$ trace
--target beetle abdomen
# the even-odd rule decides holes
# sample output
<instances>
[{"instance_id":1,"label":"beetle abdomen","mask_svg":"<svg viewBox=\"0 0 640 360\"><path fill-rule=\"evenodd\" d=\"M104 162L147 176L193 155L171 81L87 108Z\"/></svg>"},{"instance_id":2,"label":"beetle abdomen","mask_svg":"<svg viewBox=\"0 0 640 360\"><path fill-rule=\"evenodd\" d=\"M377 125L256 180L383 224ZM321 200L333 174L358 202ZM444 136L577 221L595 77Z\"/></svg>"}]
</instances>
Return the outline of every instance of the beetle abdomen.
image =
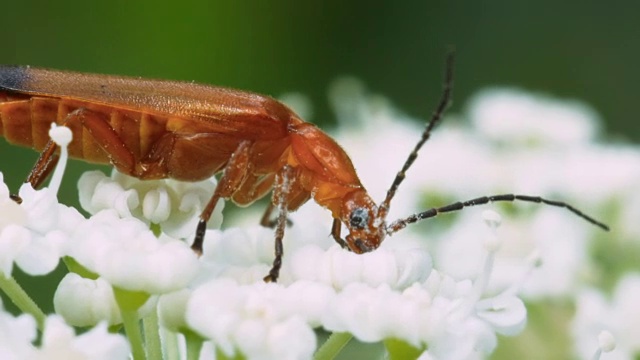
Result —
<instances>
[{"instance_id":1,"label":"beetle abdomen","mask_svg":"<svg viewBox=\"0 0 640 360\"><path fill-rule=\"evenodd\" d=\"M27 96L4 93L0 93L0 132L10 143L34 148L39 151L43 149L49 138L48 131L52 122L55 122L58 110L58 101L54 99L38 98L31 98Z\"/></svg>"},{"instance_id":2,"label":"beetle abdomen","mask_svg":"<svg viewBox=\"0 0 640 360\"><path fill-rule=\"evenodd\" d=\"M95 163L109 163L109 158L105 152L83 126L80 117L68 116L73 112L79 109L86 109L94 113L100 114L122 141L136 159L140 159L150 152L157 140L166 133L167 118L140 113L116 110L110 107L76 101L44 97L5 93L0 93L0 134L6 138L8 142L15 144L33 148L38 151L42 150L49 139L48 132L53 122L66 125L72 130L73 140L69 147L69 156Z\"/></svg>"}]
</instances>

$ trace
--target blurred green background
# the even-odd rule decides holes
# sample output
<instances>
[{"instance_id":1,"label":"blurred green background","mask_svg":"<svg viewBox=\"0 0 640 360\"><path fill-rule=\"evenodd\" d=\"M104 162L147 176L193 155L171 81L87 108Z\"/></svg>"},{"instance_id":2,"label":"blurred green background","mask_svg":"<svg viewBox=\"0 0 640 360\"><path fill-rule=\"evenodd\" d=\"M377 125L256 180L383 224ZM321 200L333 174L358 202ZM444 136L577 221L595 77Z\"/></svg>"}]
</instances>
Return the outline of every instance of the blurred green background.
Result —
<instances>
[{"instance_id":1,"label":"blurred green background","mask_svg":"<svg viewBox=\"0 0 640 360\"><path fill-rule=\"evenodd\" d=\"M640 2L628 1L535 1L500 0L491 2L465 1L335 1L307 2L291 0L273 1L186 1L166 3L151 1L27 1L4 1L0 15L0 63L19 64L101 73L107 73L203 82L249 90L276 96L285 92L297 91L312 97L315 115L311 120L329 128L333 120L325 96L328 83L342 75L353 75L363 80L372 91L388 96L398 107L412 115L423 117L430 112L439 95L443 58L447 45L456 44L458 55L454 112L476 90L489 85L511 85L564 97L582 99L596 108L606 121L605 130L608 137L640 141L637 110L640 55L640 25L637 19ZM16 189L37 157L33 151L14 148L0 140L1 166L12 189ZM67 181L63 190L65 197L73 196L75 181ZM78 174L78 163L71 167L70 178Z\"/></svg>"},{"instance_id":2,"label":"blurred green background","mask_svg":"<svg viewBox=\"0 0 640 360\"><path fill-rule=\"evenodd\" d=\"M640 141L638 118L640 67L640 1L536 1L500 0L491 2L471 1L298 1L206 1L186 0L178 2L136 1L4 1L0 10L0 63L29 65L92 72L195 81L244 89L276 96L286 92L296 91L310 96L314 106L313 122L329 129L334 120L325 97L328 84L339 76L352 75L363 80L371 90L387 96L400 109L419 118L429 114L440 94L441 70L447 45L454 44L458 51L454 112L479 88L491 85L511 85L564 97L581 99L594 107L605 118L604 136L624 141ZM10 146L0 140L0 168L12 190L16 191L37 157L35 152ZM64 183L62 199L73 204L76 180L86 165L74 161ZM54 288L58 282L45 279L29 286L46 291Z\"/></svg>"}]
</instances>

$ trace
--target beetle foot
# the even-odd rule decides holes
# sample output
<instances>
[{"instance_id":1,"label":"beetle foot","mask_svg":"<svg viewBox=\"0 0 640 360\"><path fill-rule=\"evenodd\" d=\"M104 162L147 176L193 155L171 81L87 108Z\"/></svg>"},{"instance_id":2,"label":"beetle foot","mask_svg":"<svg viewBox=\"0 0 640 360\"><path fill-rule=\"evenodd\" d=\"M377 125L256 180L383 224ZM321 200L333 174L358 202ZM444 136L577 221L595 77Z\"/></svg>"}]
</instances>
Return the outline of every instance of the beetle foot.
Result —
<instances>
[{"instance_id":1,"label":"beetle foot","mask_svg":"<svg viewBox=\"0 0 640 360\"><path fill-rule=\"evenodd\" d=\"M196 254L198 257L202 256L203 252L203 245L204 237L206 230L206 223L207 222L202 219L201 218L197 226L195 238L191 248Z\"/></svg>"},{"instance_id":2,"label":"beetle foot","mask_svg":"<svg viewBox=\"0 0 640 360\"><path fill-rule=\"evenodd\" d=\"M21 204L23 200L22 199L19 195L14 194L10 194L10 199L17 203L17 204Z\"/></svg>"},{"instance_id":3,"label":"beetle foot","mask_svg":"<svg viewBox=\"0 0 640 360\"><path fill-rule=\"evenodd\" d=\"M273 229L276 227L277 223L277 219L274 219L269 221L265 224L260 224L268 228ZM288 218L286 220L286 224L287 228L289 228L293 226L293 221Z\"/></svg>"},{"instance_id":4,"label":"beetle foot","mask_svg":"<svg viewBox=\"0 0 640 360\"><path fill-rule=\"evenodd\" d=\"M269 274L263 278L263 281L267 283L273 283L277 282L277 276L272 275L274 274Z\"/></svg>"}]
</instances>

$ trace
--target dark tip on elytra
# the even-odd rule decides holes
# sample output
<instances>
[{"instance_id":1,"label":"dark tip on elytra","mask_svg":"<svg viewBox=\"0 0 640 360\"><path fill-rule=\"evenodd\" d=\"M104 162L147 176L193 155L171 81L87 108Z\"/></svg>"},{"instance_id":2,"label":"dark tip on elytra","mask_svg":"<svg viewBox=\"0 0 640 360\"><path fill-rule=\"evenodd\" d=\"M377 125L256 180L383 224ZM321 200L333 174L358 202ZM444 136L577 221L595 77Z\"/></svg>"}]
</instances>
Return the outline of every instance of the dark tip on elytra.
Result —
<instances>
[{"instance_id":1,"label":"dark tip on elytra","mask_svg":"<svg viewBox=\"0 0 640 360\"><path fill-rule=\"evenodd\" d=\"M24 89L24 85L29 78L29 67L22 66L8 65L0 65L0 89L11 90L19 91Z\"/></svg>"}]
</instances>

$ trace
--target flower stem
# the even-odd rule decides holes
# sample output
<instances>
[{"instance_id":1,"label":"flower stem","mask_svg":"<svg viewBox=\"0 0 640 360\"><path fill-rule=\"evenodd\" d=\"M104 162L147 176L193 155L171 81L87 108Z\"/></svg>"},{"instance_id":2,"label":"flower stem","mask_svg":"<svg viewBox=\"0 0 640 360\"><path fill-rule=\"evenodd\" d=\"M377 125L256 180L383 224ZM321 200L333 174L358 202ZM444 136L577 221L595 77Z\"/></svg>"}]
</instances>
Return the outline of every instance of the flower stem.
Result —
<instances>
[{"instance_id":1,"label":"flower stem","mask_svg":"<svg viewBox=\"0 0 640 360\"><path fill-rule=\"evenodd\" d=\"M146 356L144 348L142 336L140 331L139 324L137 317L137 311L121 309L121 313L125 332L129 340L132 350L133 360L146 360Z\"/></svg>"},{"instance_id":2,"label":"flower stem","mask_svg":"<svg viewBox=\"0 0 640 360\"><path fill-rule=\"evenodd\" d=\"M335 358L337 355L347 344L353 337L353 335L349 333L332 333L316 353L313 360L329 360Z\"/></svg>"},{"instance_id":3,"label":"flower stem","mask_svg":"<svg viewBox=\"0 0 640 360\"><path fill-rule=\"evenodd\" d=\"M121 289L117 287L113 287L114 295L117 304L120 309L125 331L131 345L133 358L135 360L146 360L146 356L144 346L142 335L138 319L138 309L149 299L150 295L146 293L138 291L132 291Z\"/></svg>"},{"instance_id":4,"label":"flower stem","mask_svg":"<svg viewBox=\"0 0 640 360\"><path fill-rule=\"evenodd\" d=\"M145 341L146 353L149 359L162 359L162 352L160 335L159 330L159 325L158 316L156 311L152 311L151 314L143 319L143 326L145 337Z\"/></svg>"},{"instance_id":5,"label":"flower stem","mask_svg":"<svg viewBox=\"0 0 640 360\"><path fill-rule=\"evenodd\" d=\"M165 360L180 360L179 345L178 338L178 334L163 327L164 328L160 328L162 341L162 344L164 348Z\"/></svg>"},{"instance_id":6,"label":"flower stem","mask_svg":"<svg viewBox=\"0 0 640 360\"><path fill-rule=\"evenodd\" d=\"M198 335L194 333L189 331L182 332L185 336L186 344L187 360L197 360L200 358L200 354L202 347L203 343L203 339Z\"/></svg>"},{"instance_id":7,"label":"flower stem","mask_svg":"<svg viewBox=\"0 0 640 360\"><path fill-rule=\"evenodd\" d=\"M401 360L418 359L420 355L424 352L425 348L417 348L399 339L390 338L384 340L384 344L387 351L387 357L384 359L393 360Z\"/></svg>"},{"instance_id":8,"label":"flower stem","mask_svg":"<svg viewBox=\"0 0 640 360\"><path fill-rule=\"evenodd\" d=\"M42 332L43 331L46 315L17 282L13 277L6 278L4 274L0 272L0 288L19 309L23 312L32 315L36 321L38 330Z\"/></svg>"}]
</instances>

